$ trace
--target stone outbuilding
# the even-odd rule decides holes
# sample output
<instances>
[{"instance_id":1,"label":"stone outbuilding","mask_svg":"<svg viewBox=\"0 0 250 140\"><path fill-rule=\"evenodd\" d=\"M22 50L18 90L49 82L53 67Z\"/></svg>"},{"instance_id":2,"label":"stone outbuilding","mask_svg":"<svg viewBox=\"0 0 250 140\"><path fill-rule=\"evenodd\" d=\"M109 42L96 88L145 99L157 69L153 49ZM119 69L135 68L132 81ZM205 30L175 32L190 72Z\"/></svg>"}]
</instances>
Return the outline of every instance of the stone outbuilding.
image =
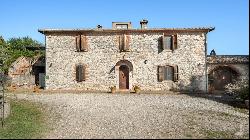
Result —
<instances>
[{"instance_id":1,"label":"stone outbuilding","mask_svg":"<svg viewBox=\"0 0 250 140\"><path fill-rule=\"evenodd\" d=\"M209 83L209 88L210 86L211 90L225 90L225 86L230 83L233 83L237 81L242 80L248 81L249 79L249 55L217 55L212 51L207 57L207 66L208 66L207 70Z\"/></svg>"},{"instance_id":2,"label":"stone outbuilding","mask_svg":"<svg viewBox=\"0 0 250 140\"><path fill-rule=\"evenodd\" d=\"M35 87L33 86L38 86L42 88L44 87L44 83L45 65L45 58L43 57L39 57L31 58L20 56L16 61L12 63L8 71L8 75L11 81L11 86L18 88L29 89L31 89Z\"/></svg>"}]
</instances>

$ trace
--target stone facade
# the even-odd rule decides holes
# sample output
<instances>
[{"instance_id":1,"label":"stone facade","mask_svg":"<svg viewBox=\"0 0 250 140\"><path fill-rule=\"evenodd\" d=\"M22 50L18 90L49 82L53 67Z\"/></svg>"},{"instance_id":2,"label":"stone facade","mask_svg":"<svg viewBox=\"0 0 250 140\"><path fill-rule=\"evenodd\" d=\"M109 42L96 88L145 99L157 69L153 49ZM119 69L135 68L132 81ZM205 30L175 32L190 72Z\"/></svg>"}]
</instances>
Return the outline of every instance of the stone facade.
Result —
<instances>
[{"instance_id":1,"label":"stone facade","mask_svg":"<svg viewBox=\"0 0 250 140\"><path fill-rule=\"evenodd\" d=\"M45 30L38 30L45 34L46 42L46 81L45 83L46 89L79 90L95 90L110 91L109 87L114 86L119 87L119 65L115 65L121 60L125 60L131 63L132 67L129 72L129 89L131 90L136 84L143 90L153 91L177 89L180 90L195 90L206 91L206 34L211 30L207 29L186 29L138 30L103 30L99 31L95 30ZM178 66L178 70L179 80L175 82L170 80L158 81L157 70L158 66L166 66L164 65ZM164 33L173 34L177 35L177 41L178 49L172 51L168 50L161 50L161 38ZM131 50L128 52L120 52L119 45L119 35L123 34L124 32L132 37L129 44ZM87 39L87 43L89 50L86 52L76 52L76 36L83 33ZM82 64L86 65L87 81L76 82L76 72L75 68L77 64Z\"/></svg>"}]
</instances>

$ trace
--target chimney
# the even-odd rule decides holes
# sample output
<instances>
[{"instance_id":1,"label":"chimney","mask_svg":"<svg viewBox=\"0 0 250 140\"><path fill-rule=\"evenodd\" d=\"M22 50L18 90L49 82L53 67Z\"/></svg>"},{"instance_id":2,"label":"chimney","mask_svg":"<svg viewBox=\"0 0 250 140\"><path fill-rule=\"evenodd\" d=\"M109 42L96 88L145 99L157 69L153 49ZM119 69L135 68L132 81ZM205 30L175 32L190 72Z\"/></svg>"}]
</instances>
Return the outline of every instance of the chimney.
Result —
<instances>
[{"instance_id":1,"label":"chimney","mask_svg":"<svg viewBox=\"0 0 250 140\"><path fill-rule=\"evenodd\" d=\"M143 20L140 21L141 27L141 29L147 29L147 26L148 20L143 19Z\"/></svg>"},{"instance_id":2,"label":"chimney","mask_svg":"<svg viewBox=\"0 0 250 140\"><path fill-rule=\"evenodd\" d=\"M98 30L99 29L102 29L102 26L101 25L97 25Z\"/></svg>"}]
</instances>

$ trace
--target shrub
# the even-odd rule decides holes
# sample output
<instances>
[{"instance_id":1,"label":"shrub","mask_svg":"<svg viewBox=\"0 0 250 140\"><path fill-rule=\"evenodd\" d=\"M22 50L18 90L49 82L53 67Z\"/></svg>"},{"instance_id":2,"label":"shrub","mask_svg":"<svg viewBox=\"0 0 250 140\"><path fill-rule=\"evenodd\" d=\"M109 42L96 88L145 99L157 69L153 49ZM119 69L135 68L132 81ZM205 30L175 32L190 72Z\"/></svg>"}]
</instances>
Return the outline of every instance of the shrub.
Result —
<instances>
[{"instance_id":1,"label":"shrub","mask_svg":"<svg viewBox=\"0 0 250 140\"><path fill-rule=\"evenodd\" d=\"M141 90L139 86L135 85L134 88L135 93L141 92L139 91Z\"/></svg>"},{"instance_id":2,"label":"shrub","mask_svg":"<svg viewBox=\"0 0 250 140\"><path fill-rule=\"evenodd\" d=\"M111 93L115 93L116 89L116 86L112 86L111 88L110 86Z\"/></svg>"},{"instance_id":3,"label":"shrub","mask_svg":"<svg viewBox=\"0 0 250 140\"><path fill-rule=\"evenodd\" d=\"M229 84L225 86L227 93L228 93L235 96L237 98L239 98L243 100L247 100L248 99L249 101L249 81L246 79L242 79L240 80L232 82L234 83L229 83Z\"/></svg>"}]
</instances>

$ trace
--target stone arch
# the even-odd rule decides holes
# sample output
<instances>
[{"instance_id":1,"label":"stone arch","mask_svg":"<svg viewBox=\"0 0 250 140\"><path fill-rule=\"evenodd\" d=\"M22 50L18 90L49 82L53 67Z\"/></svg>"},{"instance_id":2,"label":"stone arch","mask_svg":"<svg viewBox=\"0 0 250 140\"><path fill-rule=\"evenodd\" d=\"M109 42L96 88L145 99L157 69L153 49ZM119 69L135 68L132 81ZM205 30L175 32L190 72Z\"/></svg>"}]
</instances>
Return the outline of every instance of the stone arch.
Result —
<instances>
[{"instance_id":1,"label":"stone arch","mask_svg":"<svg viewBox=\"0 0 250 140\"><path fill-rule=\"evenodd\" d=\"M129 70L129 71L133 71L133 66L131 62L127 60L121 60L117 62L115 66L119 66L124 65L128 66Z\"/></svg>"},{"instance_id":2,"label":"stone arch","mask_svg":"<svg viewBox=\"0 0 250 140\"><path fill-rule=\"evenodd\" d=\"M238 76L242 75L241 74L239 70L232 65L216 65L216 66L210 69L209 68L208 74L210 74L214 71L221 68L228 68L232 70L237 73Z\"/></svg>"},{"instance_id":3,"label":"stone arch","mask_svg":"<svg viewBox=\"0 0 250 140\"><path fill-rule=\"evenodd\" d=\"M225 89L225 85L230 84L228 83L232 83L237 80L238 80L240 74L238 70L232 66L228 65L219 65L217 66L216 66L208 72L209 76L209 83L214 89L219 90L223 90Z\"/></svg>"},{"instance_id":4,"label":"stone arch","mask_svg":"<svg viewBox=\"0 0 250 140\"><path fill-rule=\"evenodd\" d=\"M117 62L115 66L115 71L116 79L117 83L116 81L116 87L119 87L119 90L122 89L120 85L121 85L121 78L120 80L121 76L121 69L126 67L128 68L127 78L128 80L126 85L127 85L129 86L125 88L127 89L131 89L132 88L133 70L133 66L131 62L127 60L121 60ZM126 70L124 71L123 71L124 69L122 70L124 74L125 73L126 75Z\"/></svg>"}]
</instances>

